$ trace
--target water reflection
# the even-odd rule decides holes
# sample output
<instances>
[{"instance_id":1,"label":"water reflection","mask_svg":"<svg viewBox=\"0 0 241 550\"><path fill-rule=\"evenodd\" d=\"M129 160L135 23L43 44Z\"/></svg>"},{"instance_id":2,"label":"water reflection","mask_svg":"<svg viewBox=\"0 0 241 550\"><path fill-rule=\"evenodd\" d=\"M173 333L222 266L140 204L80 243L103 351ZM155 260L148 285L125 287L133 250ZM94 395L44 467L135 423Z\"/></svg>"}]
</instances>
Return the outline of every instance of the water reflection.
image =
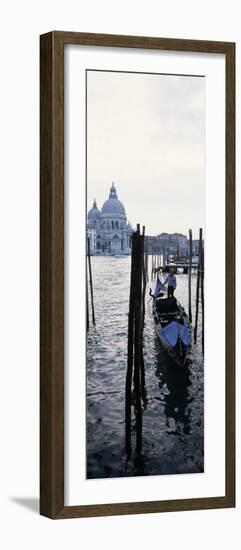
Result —
<instances>
[{"instance_id":1,"label":"water reflection","mask_svg":"<svg viewBox=\"0 0 241 550\"><path fill-rule=\"evenodd\" d=\"M166 437L176 436L177 440L185 445L185 438L191 431L190 421L191 417L191 404L194 398L189 394L189 389L191 385L190 370L189 368L190 360L186 367L182 368L173 361L162 348L157 338L155 338L156 361L155 370L155 375L158 381L159 394L154 397L160 404L161 417L166 420L157 431ZM148 406L148 398L145 389L144 394L137 393L133 390L130 403L125 406L133 407L134 415L131 422L131 414L130 412L129 420L126 424L126 448L127 462L133 460L133 467L132 476L148 475L147 461L145 456L146 446L146 442L144 438L144 449L143 446L143 415ZM170 470L166 469L165 473L173 473L171 467ZM174 462L177 462L178 457L174 458ZM149 435L153 442L151 431ZM152 408L151 397L149 403ZM162 456L158 456L161 462ZM129 463L130 472L131 467Z\"/></svg>"},{"instance_id":2,"label":"water reflection","mask_svg":"<svg viewBox=\"0 0 241 550\"><path fill-rule=\"evenodd\" d=\"M163 400L164 404L164 412L166 416L168 428L170 433L187 434L190 432L190 409L187 404L191 402L188 390L191 384L188 364L184 367L177 366L161 347L156 337L155 341L155 345L157 356L157 363L155 373L159 381L160 393L162 396L164 388L164 396Z\"/></svg>"},{"instance_id":3,"label":"water reflection","mask_svg":"<svg viewBox=\"0 0 241 550\"><path fill-rule=\"evenodd\" d=\"M134 462L141 455L142 449L142 420L143 412L146 407L148 402L146 394L145 383L145 376L140 381L141 373L141 366L139 372L134 372L134 386L132 391L131 385L129 384L128 377L126 379L125 408L126 412L125 421L125 434L126 456L127 460L131 460L132 444L132 419L131 415L133 406L135 421L135 457ZM142 365L144 368L144 359L142 355Z\"/></svg>"}]
</instances>

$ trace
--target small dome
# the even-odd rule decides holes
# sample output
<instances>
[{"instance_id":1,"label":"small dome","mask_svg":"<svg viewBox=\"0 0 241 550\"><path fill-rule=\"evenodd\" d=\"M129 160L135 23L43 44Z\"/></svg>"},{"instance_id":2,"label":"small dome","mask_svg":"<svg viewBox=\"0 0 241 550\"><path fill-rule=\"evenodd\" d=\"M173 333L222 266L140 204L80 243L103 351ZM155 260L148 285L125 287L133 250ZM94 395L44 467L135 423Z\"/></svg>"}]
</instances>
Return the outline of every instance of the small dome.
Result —
<instances>
[{"instance_id":1,"label":"small dome","mask_svg":"<svg viewBox=\"0 0 241 550\"><path fill-rule=\"evenodd\" d=\"M113 181L110 191L109 195L109 199L103 204L101 211L102 215L103 214L112 216L119 215L125 216L125 209L121 201L118 200L117 194L115 186Z\"/></svg>"},{"instance_id":2,"label":"small dome","mask_svg":"<svg viewBox=\"0 0 241 550\"><path fill-rule=\"evenodd\" d=\"M97 206L96 200L94 200L93 205L93 206L88 213L88 222L93 224L99 222L101 218L101 213Z\"/></svg>"}]
</instances>

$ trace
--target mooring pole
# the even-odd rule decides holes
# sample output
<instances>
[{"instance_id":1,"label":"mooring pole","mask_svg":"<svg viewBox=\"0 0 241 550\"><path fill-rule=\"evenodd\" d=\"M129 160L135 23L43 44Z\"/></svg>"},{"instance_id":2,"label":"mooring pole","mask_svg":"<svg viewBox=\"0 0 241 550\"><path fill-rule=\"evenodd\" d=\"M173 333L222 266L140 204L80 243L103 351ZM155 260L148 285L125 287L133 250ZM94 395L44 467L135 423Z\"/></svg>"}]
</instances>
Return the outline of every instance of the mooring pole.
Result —
<instances>
[{"instance_id":1,"label":"mooring pole","mask_svg":"<svg viewBox=\"0 0 241 550\"><path fill-rule=\"evenodd\" d=\"M86 321L87 333L89 330L89 306L88 289L88 284L87 271L86 273Z\"/></svg>"},{"instance_id":2,"label":"mooring pole","mask_svg":"<svg viewBox=\"0 0 241 550\"><path fill-rule=\"evenodd\" d=\"M149 280L148 264L148 254L146 254L145 257L145 268L146 278L146 282L150 281Z\"/></svg>"},{"instance_id":3,"label":"mooring pole","mask_svg":"<svg viewBox=\"0 0 241 550\"><path fill-rule=\"evenodd\" d=\"M125 417L126 439L126 449L127 457L129 457L131 452L131 399L132 389L133 367L133 355L134 333L134 320L135 294L134 296L135 288L135 270L136 268L134 259L136 252L136 233L132 233L132 238L131 268L130 287L129 307L128 322L128 339L127 362L126 384L125 407Z\"/></svg>"},{"instance_id":4,"label":"mooring pole","mask_svg":"<svg viewBox=\"0 0 241 550\"><path fill-rule=\"evenodd\" d=\"M142 326L144 327L145 307L145 302L146 282L147 278L146 271L146 267L144 251L145 235L145 226L143 226L142 235L143 237L142 242L143 240L142 246L143 244L142 257Z\"/></svg>"},{"instance_id":5,"label":"mooring pole","mask_svg":"<svg viewBox=\"0 0 241 550\"><path fill-rule=\"evenodd\" d=\"M202 352L204 355L204 248L203 243L202 241L201 252L201 294L202 312Z\"/></svg>"},{"instance_id":6,"label":"mooring pole","mask_svg":"<svg viewBox=\"0 0 241 550\"><path fill-rule=\"evenodd\" d=\"M140 453L142 438L142 411L141 396L144 400L145 394L145 378L143 354L143 333L145 305L144 301L146 280L144 248L144 238L145 230L144 226L142 236L140 233L140 226L138 223L137 230L132 236L131 274L128 325L128 352L126 382L126 401L125 408L126 430L126 448L127 460L130 456L131 450L131 415L132 393L132 381L134 381L134 402L136 421L136 450Z\"/></svg>"},{"instance_id":7,"label":"mooring pole","mask_svg":"<svg viewBox=\"0 0 241 550\"><path fill-rule=\"evenodd\" d=\"M196 296L196 311L195 320L194 337L194 341L196 344L197 338L198 316L199 308L199 299L200 279L201 265L202 245L202 228L200 228L199 231L199 257L198 264L197 277Z\"/></svg>"},{"instance_id":8,"label":"mooring pole","mask_svg":"<svg viewBox=\"0 0 241 550\"><path fill-rule=\"evenodd\" d=\"M88 237L87 241L88 259L89 271L90 289L91 296L92 314L92 320L94 326L95 324L95 319L94 304L93 289L92 272L91 268L90 249L90 238Z\"/></svg>"},{"instance_id":9,"label":"mooring pole","mask_svg":"<svg viewBox=\"0 0 241 550\"><path fill-rule=\"evenodd\" d=\"M136 449L139 453L141 449L142 418L141 395L142 362L142 338L143 324L142 320L143 308L142 296L143 270L143 263L144 235L142 235L138 232L137 238L136 255L136 269L135 292L135 298L134 345L134 389L135 401L136 423Z\"/></svg>"},{"instance_id":10,"label":"mooring pole","mask_svg":"<svg viewBox=\"0 0 241 550\"><path fill-rule=\"evenodd\" d=\"M142 296L142 310L141 314L142 320L141 319L140 340L140 360L141 382L141 390L143 398L145 393L145 370L144 366L143 347L143 333L144 329L145 309L146 286L147 277L146 270L144 251L145 241L145 225L143 228L141 239L141 254L142 258L141 262L142 268L141 280L140 291L140 296Z\"/></svg>"},{"instance_id":11,"label":"mooring pole","mask_svg":"<svg viewBox=\"0 0 241 550\"><path fill-rule=\"evenodd\" d=\"M191 285L192 265L192 231L193 230L189 229L189 259L188 278L188 300L189 314L189 318L191 324L192 322L192 315L191 296Z\"/></svg>"}]
</instances>

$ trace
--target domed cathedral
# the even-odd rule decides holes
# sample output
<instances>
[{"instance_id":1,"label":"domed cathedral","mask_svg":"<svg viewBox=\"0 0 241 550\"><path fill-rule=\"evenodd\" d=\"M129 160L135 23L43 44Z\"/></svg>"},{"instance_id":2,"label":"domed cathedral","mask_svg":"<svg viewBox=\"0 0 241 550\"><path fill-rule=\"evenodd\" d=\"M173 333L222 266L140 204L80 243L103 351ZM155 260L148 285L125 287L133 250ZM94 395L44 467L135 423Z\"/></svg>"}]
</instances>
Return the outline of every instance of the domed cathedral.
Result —
<instances>
[{"instance_id":1,"label":"domed cathedral","mask_svg":"<svg viewBox=\"0 0 241 550\"><path fill-rule=\"evenodd\" d=\"M90 250L91 254L120 255L130 254L131 250L131 243L132 227L127 221L126 214L124 206L117 196L117 190L113 181L109 194L109 198L104 203L100 211L97 206L96 200L94 200L92 209L88 212L87 229L87 235L90 240Z\"/></svg>"}]
</instances>

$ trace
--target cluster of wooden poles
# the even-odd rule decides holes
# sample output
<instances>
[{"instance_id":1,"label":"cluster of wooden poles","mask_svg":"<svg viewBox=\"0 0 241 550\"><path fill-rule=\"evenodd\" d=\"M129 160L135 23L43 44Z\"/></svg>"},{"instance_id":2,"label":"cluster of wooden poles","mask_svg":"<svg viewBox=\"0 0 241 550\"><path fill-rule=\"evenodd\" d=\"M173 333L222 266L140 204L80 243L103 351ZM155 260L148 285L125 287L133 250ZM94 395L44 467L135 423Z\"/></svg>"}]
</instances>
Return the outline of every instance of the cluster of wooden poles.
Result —
<instances>
[{"instance_id":1,"label":"cluster of wooden poles","mask_svg":"<svg viewBox=\"0 0 241 550\"><path fill-rule=\"evenodd\" d=\"M194 328L194 342L196 345L197 339L198 321L199 313L200 293L201 291L202 320L202 324L201 328L202 332L201 340L202 344L202 353L204 353L204 258L203 235L203 231L201 227L199 230L199 253L197 274L196 285L195 323ZM192 324L192 314L191 291L192 262L192 231L193 230L189 229L189 258L188 281L188 301L189 319Z\"/></svg>"},{"instance_id":2,"label":"cluster of wooden poles","mask_svg":"<svg viewBox=\"0 0 241 550\"><path fill-rule=\"evenodd\" d=\"M130 281L130 292L128 322L128 352L126 382L125 417L126 435L126 447L127 459L131 455L131 407L134 406L136 421L136 452L140 453L142 445L142 402L145 406L145 375L143 353L143 335L145 311L145 301L146 285L148 278L148 255L144 253L144 243L145 227L140 234L140 226L138 223L136 232L133 233L132 238L131 272Z\"/></svg>"}]
</instances>

